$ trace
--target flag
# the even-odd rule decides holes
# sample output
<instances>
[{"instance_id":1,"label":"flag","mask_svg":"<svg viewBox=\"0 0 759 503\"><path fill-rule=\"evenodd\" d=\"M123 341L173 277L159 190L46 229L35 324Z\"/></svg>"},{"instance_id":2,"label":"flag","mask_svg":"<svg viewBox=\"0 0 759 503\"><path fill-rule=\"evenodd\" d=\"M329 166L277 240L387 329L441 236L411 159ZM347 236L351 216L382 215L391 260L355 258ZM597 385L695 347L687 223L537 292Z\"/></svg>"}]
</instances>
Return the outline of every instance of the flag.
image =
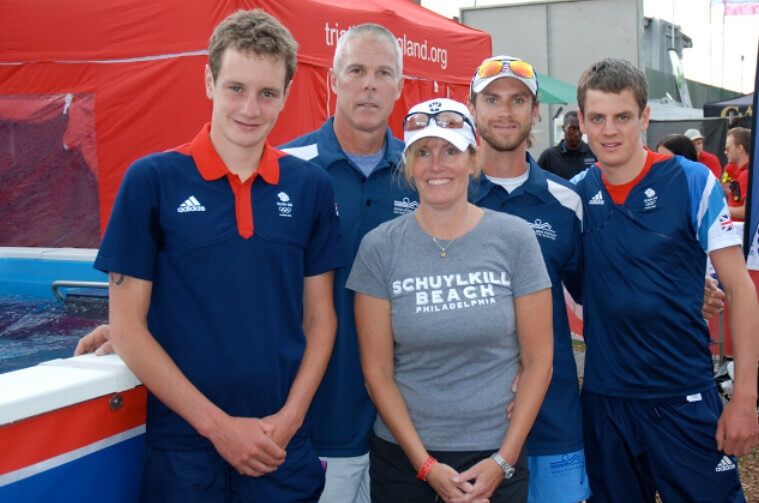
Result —
<instances>
[{"instance_id":1,"label":"flag","mask_svg":"<svg viewBox=\"0 0 759 503\"><path fill-rule=\"evenodd\" d=\"M759 1L753 0L711 0L711 6L717 6L722 5L724 8L724 15L754 15L759 14Z\"/></svg>"},{"instance_id":2,"label":"flag","mask_svg":"<svg viewBox=\"0 0 759 503\"><path fill-rule=\"evenodd\" d=\"M752 128L751 155L749 175L749 188L746 203L746 207L748 211L746 218L746 225L744 231L744 243L748 243L748 249L747 264L749 269L759 271L759 177L756 170L759 169L759 156L757 152L759 149L759 113L754 113L752 120ZM759 49L757 55L757 65L753 106L755 111L759 109L759 64Z\"/></svg>"}]
</instances>

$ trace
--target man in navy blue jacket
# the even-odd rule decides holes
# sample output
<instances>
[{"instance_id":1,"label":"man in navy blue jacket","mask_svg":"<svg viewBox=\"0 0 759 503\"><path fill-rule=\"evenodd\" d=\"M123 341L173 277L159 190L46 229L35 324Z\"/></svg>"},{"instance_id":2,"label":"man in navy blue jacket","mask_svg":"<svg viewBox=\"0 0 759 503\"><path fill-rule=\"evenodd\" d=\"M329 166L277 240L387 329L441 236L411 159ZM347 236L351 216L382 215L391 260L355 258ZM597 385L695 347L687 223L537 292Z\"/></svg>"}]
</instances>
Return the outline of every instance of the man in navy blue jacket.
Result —
<instances>
[{"instance_id":1,"label":"man in navy blue jacket","mask_svg":"<svg viewBox=\"0 0 759 503\"><path fill-rule=\"evenodd\" d=\"M414 210L418 204L417 195L395 171L404 144L392 135L387 123L402 86L402 55L394 36L381 25L365 24L353 28L341 37L336 46L330 84L337 99L334 117L327 120L320 128L285 145L282 150L322 166L332 180L342 233L342 253L346 260L345 265L335 271L334 291L335 307L338 317L338 331L333 354L322 384L314 400L310 417L312 426L311 434L318 453L327 460L327 481L321 501L369 502L369 442L376 413L366 391L359 358L353 308L354 293L344 287L360 242L367 232L385 221Z\"/></svg>"}]
</instances>

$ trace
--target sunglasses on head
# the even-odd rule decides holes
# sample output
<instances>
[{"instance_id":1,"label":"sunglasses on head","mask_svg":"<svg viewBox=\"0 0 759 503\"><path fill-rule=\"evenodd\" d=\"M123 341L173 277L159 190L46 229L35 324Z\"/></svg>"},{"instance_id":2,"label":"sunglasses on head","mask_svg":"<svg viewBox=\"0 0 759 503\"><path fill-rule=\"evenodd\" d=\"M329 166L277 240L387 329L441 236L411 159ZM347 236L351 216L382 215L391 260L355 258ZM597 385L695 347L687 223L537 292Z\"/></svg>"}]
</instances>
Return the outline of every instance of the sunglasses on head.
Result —
<instances>
[{"instance_id":1,"label":"sunglasses on head","mask_svg":"<svg viewBox=\"0 0 759 503\"><path fill-rule=\"evenodd\" d=\"M414 131L426 128L429 124L432 119L439 127L447 129L462 129L466 123L474 132L474 127L468 118L456 111L441 111L435 113L415 112L408 115L404 118L403 125L404 131Z\"/></svg>"},{"instance_id":2,"label":"sunglasses on head","mask_svg":"<svg viewBox=\"0 0 759 503\"><path fill-rule=\"evenodd\" d=\"M531 64L521 60L490 59L482 63L476 70L476 76L481 79L492 77L504 73L509 73L518 77L531 80L535 78L535 71Z\"/></svg>"}]
</instances>

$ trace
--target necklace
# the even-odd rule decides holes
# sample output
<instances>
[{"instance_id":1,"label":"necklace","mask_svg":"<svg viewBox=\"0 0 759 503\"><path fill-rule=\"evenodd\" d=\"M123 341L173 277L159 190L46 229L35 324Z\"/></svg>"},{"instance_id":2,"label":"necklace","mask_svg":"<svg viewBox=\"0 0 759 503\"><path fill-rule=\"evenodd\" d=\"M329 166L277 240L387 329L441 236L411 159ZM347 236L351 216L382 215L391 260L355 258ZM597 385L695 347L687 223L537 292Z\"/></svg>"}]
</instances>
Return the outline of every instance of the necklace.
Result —
<instances>
[{"instance_id":1,"label":"necklace","mask_svg":"<svg viewBox=\"0 0 759 503\"><path fill-rule=\"evenodd\" d=\"M445 258L447 255L447 249L461 236L457 236L450 240L446 241L437 238L432 235L432 240L435 246L438 248L441 258ZM463 220L465 227L469 217L469 205L467 205L465 211L464 215Z\"/></svg>"},{"instance_id":2,"label":"necklace","mask_svg":"<svg viewBox=\"0 0 759 503\"><path fill-rule=\"evenodd\" d=\"M432 238L433 242L440 252L440 257L445 259L446 255L446 250L455 242L457 238L455 238L446 242L442 240L439 241L444 243L446 244L442 245L439 243L437 238L433 237Z\"/></svg>"}]
</instances>

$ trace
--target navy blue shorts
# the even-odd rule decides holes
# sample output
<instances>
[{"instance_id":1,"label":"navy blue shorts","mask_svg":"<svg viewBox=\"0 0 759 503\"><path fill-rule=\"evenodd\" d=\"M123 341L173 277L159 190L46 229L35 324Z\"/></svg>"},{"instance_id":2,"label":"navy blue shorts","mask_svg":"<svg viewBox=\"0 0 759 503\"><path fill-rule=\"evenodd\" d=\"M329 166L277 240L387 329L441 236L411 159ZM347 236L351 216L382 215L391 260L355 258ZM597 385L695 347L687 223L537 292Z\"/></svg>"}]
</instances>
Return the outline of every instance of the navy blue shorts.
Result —
<instances>
[{"instance_id":1,"label":"navy blue shorts","mask_svg":"<svg viewBox=\"0 0 759 503\"><path fill-rule=\"evenodd\" d=\"M275 471L262 477L250 477L241 475L219 455L213 447L189 450L166 450L147 447L144 461L140 502L147 503L178 503L287 502L317 502L324 486L324 470L309 440L303 434L295 436L287 447L286 462Z\"/></svg>"},{"instance_id":2,"label":"navy blue shorts","mask_svg":"<svg viewBox=\"0 0 759 503\"><path fill-rule=\"evenodd\" d=\"M698 501L727 503L745 501L739 478L737 459L717 450L715 435L718 420L722 411L722 404L715 387L693 395L659 399L629 399L600 395L584 390L582 394L586 466L593 495L591 502L638 503L654 502L657 490L665 502Z\"/></svg>"}]
</instances>

